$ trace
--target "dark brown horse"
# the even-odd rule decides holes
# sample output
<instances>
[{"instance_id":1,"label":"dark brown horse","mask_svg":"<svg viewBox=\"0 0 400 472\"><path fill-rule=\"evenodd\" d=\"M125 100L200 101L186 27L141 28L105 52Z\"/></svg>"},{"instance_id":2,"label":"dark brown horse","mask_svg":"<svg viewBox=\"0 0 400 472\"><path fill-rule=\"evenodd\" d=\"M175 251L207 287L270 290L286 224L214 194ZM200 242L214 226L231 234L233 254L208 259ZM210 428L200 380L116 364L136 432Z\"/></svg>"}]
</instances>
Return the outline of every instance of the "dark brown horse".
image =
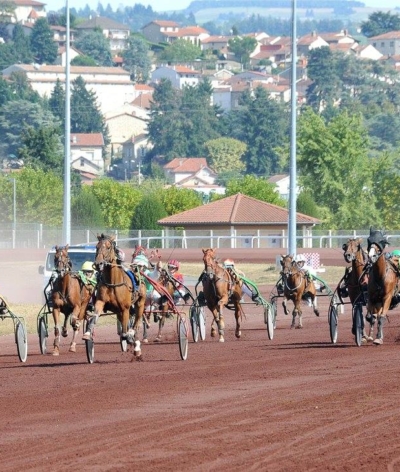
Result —
<instances>
[{"instance_id":1,"label":"dark brown horse","mask_svg":"<svg viewBox=\"0 0 400 472\"><path fill-rule=\"evenodd\" d=\"M55 327L54 330L55 337L53 351L54 356L59 356L60 334L64 337L68 336L67 322L71 314L71 322L73 330L73 337L70 345L69 352L76 352L76 337L79 331L80 325L83 320L94 289L94 285L88 281L81 278L78 273L71 272L72 265L68 253L68 245L64 247L56 247L56 252L54 258L54 266L58 275L52 282L51 300L52 304L52 313ZM60 312L65 315L64 322L60 330Z\"/></svg>"},{"instance_id":2,"label":"dark brown horse","mask_svg":"<svg viewBox=\"0 0 400 472\"><path fill-rule=\"evenodd\" d=\"M97 236L98 242L96 248L95 266L99 272L99 274L94 311L94 315L88 323L87 329L83 339L89 339L93 334L94 326L97 321L99 316L105 311L110 311L115 313L122 326L121 335L120 333L121 340L125 340L130 344L135 344L134 353L137 359L141 359L141 354L140 341L136 339L138 329L142 320L144 310L146 294L146 288L144 282L141 280L140 273L136 273L133 280L128 274L122 266L118 264L116 251L115 236L109 236L102 234ZM130 322L130 309L133 304L135 315L133 326L129 326Z\"/></svg>"},{"instance_id":3,"label":"dark brown horse","mask_svg":"<svg viewBox=\"0 0 400 472\"><path fill-rule=\"evenodd\" d=\"M240 331L242 310L240 303L242 296L242 292L241 283L238 279L234 280L228 271L216 261L215 249L209 248L203 250L203 256L204 270L201 276L203 291L208 309L212 312L213 316L211 331L211 336L215 338L216 332L214 325L214 321L218 325L219 342L224 342L224 329L225 327L223 315L223 307L227 307L229 303L233 304L235 315L236 324L235 335L238 339L242 336Z\"/></svg>"},{"instance_id":4,"label":"dark brown horse","mask_svg":"<svg viewBox=\"0 0 400 472\"><path fill-rule=\"evenodd\" d=\"M370 257L373 262L369 271L368 292L367 317L371 317L371 329L370 336L373 337L373 326L377 320L377 333L373 343L377 345L383 344L383 323L386 318L392 302L393 297L398 291L397 287L399 275L399 257L395 257L387 258L387 253L381 251L372 244L370 250Z\"/></svg>"},{"instance_id":5,"label":"dark brown horse","mask_svg":"<svg viewBox=\"0 0 400 472\"><path fill-rule=\"evenodd\" d=\"M283 287L284 298L282 305L284 309L285 315L289 314L286 304L288 299L293 302L294 306L292 313L292 319L291 328L295 327L296 316L298 316L298 324L297 328L302 328L302 316L301 303L303 299L308 299L312 304L313 309L316 316L320 316L317 307L316 289L313 281L307 276L305 272L298 264L291 255L282 255L280 261L282 269L281 272Z\"/></svg>"}]
</instances>

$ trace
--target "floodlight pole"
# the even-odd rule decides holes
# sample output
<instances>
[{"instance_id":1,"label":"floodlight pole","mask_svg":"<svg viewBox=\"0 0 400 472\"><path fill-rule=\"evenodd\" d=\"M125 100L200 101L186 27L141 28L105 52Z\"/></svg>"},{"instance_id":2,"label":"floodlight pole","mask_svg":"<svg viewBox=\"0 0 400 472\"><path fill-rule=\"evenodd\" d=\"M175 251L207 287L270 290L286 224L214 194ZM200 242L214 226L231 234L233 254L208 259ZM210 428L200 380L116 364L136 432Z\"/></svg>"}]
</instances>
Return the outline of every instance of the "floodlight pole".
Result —
<instances>
[{"instance_id":1,"label":"floodlight pole","mask_svg":"<svg viewBox=\"0 0 400 472\"><path fill-rule=\"evenodd\" d=\"M290 174L289 199L288 246L288 253L296 256L296 186L296 131L297 107L296 80L297 76L296 72L297 58L297 39L296 16L296 0L292 0L292 49L291 53L292 57L291 68L291 129L290 152Z\"/></svg>"},{"instance_id":2,"label":"floodlight pole","mask_svg":"<svg viewBox=\"0 0 400 472\"><path fill-rule=\"evenodd\" d=\"M69 1L66 0L66 55L65 78L65 139L64 172L64 191L63 195L64 199L63 204L63 244L70 244L71 240L71 177L70 134L70 22Z\"/></svg>"}]
</instances>

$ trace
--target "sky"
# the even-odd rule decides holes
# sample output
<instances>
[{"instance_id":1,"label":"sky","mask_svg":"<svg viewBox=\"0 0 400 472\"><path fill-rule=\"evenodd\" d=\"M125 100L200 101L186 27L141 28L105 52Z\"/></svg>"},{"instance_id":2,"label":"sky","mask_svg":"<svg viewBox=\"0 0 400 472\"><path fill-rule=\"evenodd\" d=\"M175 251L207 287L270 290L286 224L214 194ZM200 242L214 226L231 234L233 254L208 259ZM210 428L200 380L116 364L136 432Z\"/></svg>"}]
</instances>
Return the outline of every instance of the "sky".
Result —
<instances>
[{"instance_id":1,"label":"sky","mask_svg":"<svg viewBox=\"0 0 400 472\"><path fill-rule=\"evenodd\" d=\"M119 5L126 6L133 6L136 2L146 6L150 4L154 11L162 11L181 10L187 7L191 2L191 0L126 0L128 1L120 0L96 0L69 0L69 7L78 9L84 7L87 3L91 8L95 9L100 2L105 9L109 3L114 10L117 9ZM400 0L361 0L367 7L392 8L399 6L400 8ZM38 0L46 4L46 11L57 10L66 6L66 0Z\"/></svg>"}]
</instances>

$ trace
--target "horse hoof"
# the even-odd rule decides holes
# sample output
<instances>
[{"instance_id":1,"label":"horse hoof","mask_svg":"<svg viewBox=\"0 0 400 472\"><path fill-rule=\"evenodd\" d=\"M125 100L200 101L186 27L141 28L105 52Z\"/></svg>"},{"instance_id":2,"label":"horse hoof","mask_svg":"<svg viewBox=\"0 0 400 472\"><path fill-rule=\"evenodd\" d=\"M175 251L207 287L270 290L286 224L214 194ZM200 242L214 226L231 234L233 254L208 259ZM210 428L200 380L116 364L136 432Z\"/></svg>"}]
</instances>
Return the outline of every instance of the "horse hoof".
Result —
<instances>
[{"instance_id":1,"label":"horse hoof","mask_svg":"<svg viewBox=\"0 0 400 472\"><path fill-rule=\"evenodd\" d=\"M381 345L383 344L383 340L379 338L376 338L373 342L373 344L377 345Z\"/></svg>"},{"instance_id":2,"label":"horse hoof","mask_svg":"<svg viewBox=\"0 0 400 472\"><path fill-rule=\"evenodd\" d=\"M320 315L319 311L316 311L314 312L317 317L321 316Z\"/></svg>"},{"instance_id":3,"label":"horse hoof","mask_svg":"<svg viewBox=\"0 0 400 472\"><path fill-rule=\"evenodd\" d=\"M161 337L156 337L154 340L154 342L159 343L157 342L161 342Z\"/></svg>"},{"instance_id":4,"label":"horse hoof","mask_svg":"<svg viewBox=\"0 0 400 472\"><path fill-rule=\"evenodd\" d=\"M142 340L142 344L143 343L147 344L149 342L147 338L146 338Z\"/></svg>"},{"instance_id":5,"label":"horse hoof","mask_svg":"<svg viewBox=\"0 0 400 472\"><path fill-rule=\"evenodd\" d=\"M216 332L215 331L211 331L211 337L215 337L216 336Z\"/></svg>"},{"instance_id":6,"label":"horse hoof","mask_svg":"<svg viewBox=\"0 0 400 472\"><path fill-rule=\"evenodd\" d=\"M304 327L300 325L299 325L295 328L297 329L301 329Z\"/></svg>"},{"instance_id":7,"label":"horse hoof","mask_svg":"<svg viewBox=\"0 0 400 472\"><path fill-rule=\"evenodd\" d=\"M68 336L68 331L66 330L62 330L62 333L61 333L64 338Z\"/></svg>"},{"instance_id":8,"label":"horse hoof","mask_svg":"<svg viewBox=\"0 0 400 472\"><path fill-rule=\"evenodd\" d=\"M239 331L235 333L236 338L240 338L241 336L241 331Z\"/></svg>"},{"instance_id":9,"label":"horse hoof","mask_svg":"<svg viewBox=\"0 0 400 472\"><path fill-rule=\"evenodd\" d=\"M73 345L72 343L69 349L69 352L76 352L76 347L75 343Z\"/></svg>"},{"instance_id":10,"label":"horse hoof","mask_svg":"<svg viewBox=\"0 0 400 472\"><path fill-rule=\"evenodd\" d=\"M225 341L223 337L222 337L218 339L220 340L219 341L220 343L224 343Z\"/></svg>"},{"instance_id":11,"label":"horse hoof","mask_svg":"<svg viewBox=\"0 0 400 472\"><path fill-rule=\"evenodd\" d=\"M59 354L59 350L56 346L53 350L52 355L55 356L59 356L60 352Z\"/></svg>"}]
</instances>

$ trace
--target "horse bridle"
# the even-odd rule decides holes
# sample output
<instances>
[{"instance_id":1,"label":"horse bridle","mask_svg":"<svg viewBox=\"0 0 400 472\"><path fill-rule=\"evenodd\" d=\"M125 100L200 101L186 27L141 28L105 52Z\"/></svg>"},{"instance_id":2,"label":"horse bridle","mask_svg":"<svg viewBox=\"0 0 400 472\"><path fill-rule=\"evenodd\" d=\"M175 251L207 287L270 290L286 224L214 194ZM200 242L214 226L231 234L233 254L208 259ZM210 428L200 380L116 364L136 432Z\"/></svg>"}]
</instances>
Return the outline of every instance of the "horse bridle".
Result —
<instances>
[{"instance_id":1,"label":"horse bridle","mask_svg":"<svg viewBox=\"0 0 400 472\"><path fill-rule=\"evenodd\" d=\"M113 265L112 259L112 255L114 252L114 258L116 258L115 243L112 239L104 237L99 240L96 255L95 263L97 270L102 271L106 265ZM100 253L103 259L101 262L96 262ZM110 245L108 246L106 245L107 241Z\"/></svg>"},{"instance_id":2,"label":"horse bridle","mask_svg":"<svg viewBox=\"0 0 400 472\"><path fill-rule=\"evenodd\" d=\"M67 272L71 270L72 264L70 259L64 248L63 247L60 251L60 255L55 254L54 259L54 265L57 273L62 276Z\"/></svg>"}]
</instances>

